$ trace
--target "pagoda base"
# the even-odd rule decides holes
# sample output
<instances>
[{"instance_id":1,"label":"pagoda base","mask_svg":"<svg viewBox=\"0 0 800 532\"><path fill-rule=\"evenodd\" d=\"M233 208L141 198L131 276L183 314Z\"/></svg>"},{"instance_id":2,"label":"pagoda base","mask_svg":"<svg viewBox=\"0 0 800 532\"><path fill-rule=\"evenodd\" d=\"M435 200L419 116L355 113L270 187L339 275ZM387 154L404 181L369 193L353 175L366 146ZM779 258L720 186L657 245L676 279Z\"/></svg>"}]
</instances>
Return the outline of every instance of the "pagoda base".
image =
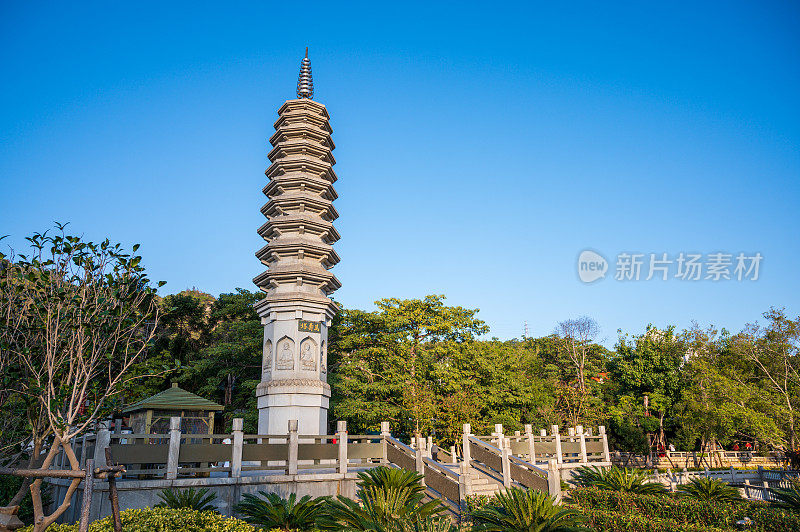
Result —
<instances>
[{"instance_id":1,"label":"pagoda base","mask_svg":"<svg viewBox=\"0 0 800 532\"><path fill-rule=\"evenodd\" d=\"M258 429L259 434L279 435L288 433L288 420L298 420L298 433L302 435L322 435L327 434L327 417L329 405L330 389L327 384L319 381L300 379L293 379L285 381L272 381L259 384L256 393L259 412Z\"/></svg>"}]
</instances>

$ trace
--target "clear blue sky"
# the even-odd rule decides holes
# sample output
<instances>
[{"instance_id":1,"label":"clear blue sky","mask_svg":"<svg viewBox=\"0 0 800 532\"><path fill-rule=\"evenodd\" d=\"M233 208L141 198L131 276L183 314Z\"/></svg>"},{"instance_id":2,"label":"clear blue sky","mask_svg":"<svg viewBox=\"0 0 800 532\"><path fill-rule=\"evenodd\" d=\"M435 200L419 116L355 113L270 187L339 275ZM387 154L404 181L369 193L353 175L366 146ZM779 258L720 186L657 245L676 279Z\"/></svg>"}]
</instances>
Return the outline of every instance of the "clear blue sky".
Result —
<instances>
[{"instance_id":1,"label":"clear blue sky","mask_svg":"<svg viewBox=\"0 0 800 532\"><path fill-rule=\"evenodd\" d=\"M99 3L3 1L0 5L0 231L18 249L25 235L64 220L85 237L137 243L153 279L166 280L169 293L194 286L214 294L246 286L261 268L256 258L269 138L279 105L293 96L303 47L309 45L317 99L328 106L334 127L341 262L334 270L344 285L335 296L344 306L369 309L378 298L445 293L450 303L481 309L480 315L500 338L520 337L525 320L531 335L549 334L559 320L586 314L599 320L607 344L613 344L617 328L636 333L647 324L686 326L693 320L736 330L774 305L800 315L800 5L796 2L605 2L476 4L297 2L180 2ZM577 279L576 258L587 247L613 260L618 252L760 252L764 257L757 282L614 281L611 277L587 286Z\"/></svg>"}]
</instances>

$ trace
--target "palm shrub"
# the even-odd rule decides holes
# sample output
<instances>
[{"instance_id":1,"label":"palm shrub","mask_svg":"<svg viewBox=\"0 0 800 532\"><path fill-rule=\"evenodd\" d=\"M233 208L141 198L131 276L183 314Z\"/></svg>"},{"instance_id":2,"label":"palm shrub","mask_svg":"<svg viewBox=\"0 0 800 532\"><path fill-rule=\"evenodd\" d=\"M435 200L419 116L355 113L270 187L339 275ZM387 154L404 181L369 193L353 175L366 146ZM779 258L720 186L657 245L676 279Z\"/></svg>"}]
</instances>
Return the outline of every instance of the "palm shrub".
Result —
<instances>
[{"instance_id":1,"label":"palm shrub","mask_svg":"<svg viewBox=\"0 0 800 532\"><path fill-rule=\"evenodd\" d=\"M687 497L703 501L730 502L742 501L743 499L738 489L721 480L704 477L693 478L688 484L680 486L677 491L680 496Z\"/></svg>"},{"instance_id":2,"label":"palm shrub","mask_svg":"<svg viewBox=\"0 0 800 532\"><path fill-rule=\"evenodd\" d=\"M493 505L484 506L475 510L470 514L473 522L473 530L491 532L514 532L518 531L531 532L562 532L588 530L581 525L586 520L577 510L565 508L556 505L554 499L542 491L534 490L525 490L520 488L512 487L496 494Z\"/></svg>"},{"instance_id":3,"label":"palm shrub","mask_svg":"<svg viewBox=\"0 0 800 532\"><path fill-rule=\"evenodd\" d=\"M236 506L236 510L244 517L247 522L268 529L278 529L288 531L298 530L303 531L313 529L316 521L322 514L325 499L319 498L313 499L307 495L298 500L296 494L292 493L286 500L274 493L267 493L260 490L259 495L249 494L244 494L240 503Z\"/></svg>"},{"instance_id":4,"label":"palm shrub","mask_svg":"<svg viewBox=\"0 0 800 532\"><path fill-rule=\"evenodd\" d=\"M412 471L384 467L380 467L360 473L357 492L358 502L342 496L328 500L324 514L316 525L320 528L330 530L362 530L396 532L433 532L450 529L449 520L445 517L438 517L444 507L437 499L423 504L425 489L421 484L422 475Z\"/></svg>"},{"instance_id":5,"label":"palm shrub","mask_svg":"<svg viewBox=\"0 0 800 532\"><path fill-rule=\"evenodd\" d=\"M605 490L643 494L659 494L666 493L666 488L661 484L649 481L648 473L646 471L632 468L622 468L615 466L605 469L595 466L581 466L575 470L572 482L576 485L594 487Z\"/></svg>"},{"instance_id":6,"label":"palm shrub","mask_svg":"<svg viewBox=\"0 0 800 532\"><path fill-rule=\"evenodd\" d=\"M359 487L363 488L368 487L391 488L412 488L415 492L424 493L424 488L421 483L423 476L417 472L403 469L391 468L382 466L358 473L359 481Z\"/></svg>"},{"instance_id":7,"label":"palm shrub","mask_svg":"<svg viewBox=\"0 0 800 532\"><path fill-rule=\"evenodd\" d=\"M200 511L217 510L212 503L217 497L215 493L209 493L209 488L203 488L196 490L193 487L183 490L168 488L161 491L158 495L162 502L155 505L156 507L178 509L190 509Z\"/></svg>"}]
</instances>

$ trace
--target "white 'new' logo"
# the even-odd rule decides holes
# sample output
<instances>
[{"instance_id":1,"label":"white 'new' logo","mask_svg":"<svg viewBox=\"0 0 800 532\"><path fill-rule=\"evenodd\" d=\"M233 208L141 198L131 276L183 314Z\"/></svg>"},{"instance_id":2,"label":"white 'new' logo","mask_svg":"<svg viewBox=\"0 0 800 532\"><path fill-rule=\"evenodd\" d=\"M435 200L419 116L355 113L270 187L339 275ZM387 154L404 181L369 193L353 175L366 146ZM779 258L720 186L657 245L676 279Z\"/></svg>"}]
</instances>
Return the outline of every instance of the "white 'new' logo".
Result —
<instances>
[{"instance_id":1,"label":"white 'new' logo","mask_svg":"<svg viewBox=\"0 0 800 532\"><path fill-rule=\"evenodd\" d=\"M585 283L590 283L600 279L604 278L608 269L608 263L602 255L590 250L585 250L580 253L578 260L578 275L581 281Z\"/></svg>"}]
</instances>

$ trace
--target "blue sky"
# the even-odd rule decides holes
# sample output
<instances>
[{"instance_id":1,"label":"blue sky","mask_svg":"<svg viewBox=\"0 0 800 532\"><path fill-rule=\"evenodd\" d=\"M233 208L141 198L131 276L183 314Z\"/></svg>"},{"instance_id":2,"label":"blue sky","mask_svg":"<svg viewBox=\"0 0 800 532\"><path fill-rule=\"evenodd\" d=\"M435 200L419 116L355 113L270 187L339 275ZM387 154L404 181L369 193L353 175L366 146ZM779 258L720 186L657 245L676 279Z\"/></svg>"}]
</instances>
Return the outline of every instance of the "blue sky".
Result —
<instances>
[{"instance_id":1,"label":"blue sky","mask_svg":"<svg viewBox=\"0 0 800 532\"><path fill-rule=\"evenodd\" d=\"M369 309L377 298L446 294L450 303L478 309L498 338L521 336L525 320L531 335L549 334L560 320L587 314L599 320L605 344L614 344L617 329L640 333L646 324L687 326L692 320L737 330L773 305L800 315L800 213L800 5L795 2L703 2L557 3L247 3L173 2L124 4L3 1L0 5L0 232L18 249L26 235L61 221L88 238L138 243L152 278L166 280L168 293L194 286L215 294L251 285L261 267L256 259L268 141L279 105L292 97L304 46L309 46L317 99L330 109L335 140L341 262L334 270L343 284L335 298L346 306ZM590 285L579 282L575 261L583 249L597 250L613 263L618 253L762 253L759 281L615 281L612 274Z\"/></svg>"}]
</instances>

